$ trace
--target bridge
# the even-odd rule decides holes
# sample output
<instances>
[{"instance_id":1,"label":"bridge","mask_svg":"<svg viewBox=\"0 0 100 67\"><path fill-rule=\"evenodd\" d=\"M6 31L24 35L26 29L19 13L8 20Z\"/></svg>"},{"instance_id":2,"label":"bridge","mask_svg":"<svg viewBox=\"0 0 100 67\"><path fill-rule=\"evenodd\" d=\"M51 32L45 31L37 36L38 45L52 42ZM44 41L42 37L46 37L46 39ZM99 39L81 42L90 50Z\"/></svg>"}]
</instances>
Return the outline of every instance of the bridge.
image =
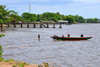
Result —
<instances>
[{"instance_id":1,"label":"bridge","mask_svg":"<svg viewBox=\"0 0 100 67\"><path fill-rule=\"evenodd\" d=\"M38 24L39 28L49 28L49 25L53 25L53 28L56 28L55 25L58 24L60 29L61 27L62 29L62 24L60 23L9 23L5 24L1 23L0 26L1 30L2 29L5 27L6 28L11 28L9 27L13 28L12 27L16 28L17 26L21 28L24 28L26 26L28 28L30 28L30 26L34 28L36 28Z\"/></svg>"}]
</instances>

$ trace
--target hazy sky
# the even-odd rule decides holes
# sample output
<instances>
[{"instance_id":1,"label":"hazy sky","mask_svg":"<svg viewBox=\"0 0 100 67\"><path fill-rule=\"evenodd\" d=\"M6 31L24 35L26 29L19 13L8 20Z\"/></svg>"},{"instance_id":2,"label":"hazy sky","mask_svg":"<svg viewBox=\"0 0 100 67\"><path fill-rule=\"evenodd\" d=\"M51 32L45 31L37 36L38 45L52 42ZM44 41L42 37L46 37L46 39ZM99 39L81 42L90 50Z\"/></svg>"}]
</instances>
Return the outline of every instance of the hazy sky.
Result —
<instances>
[{"instance_id":1,"label":"hazy sky","mask_svg":"<svg viewBox=\"0 0 100 67\"><path fill-rule=\"evenodd\" d=\"M76 15L83 16L85 18L99 18L100 20L100 0L0 0L0 5L6 5L8 9L9 10L13 10L20 13L17 13L20 15L24 12L29 12L29 3L30 5L30 12L33 13L37 14L41 14L45 12L54 12L52 13L60 12L60 14L67 15L71 14L72 15Z\"/></svg>"}]
</instances>

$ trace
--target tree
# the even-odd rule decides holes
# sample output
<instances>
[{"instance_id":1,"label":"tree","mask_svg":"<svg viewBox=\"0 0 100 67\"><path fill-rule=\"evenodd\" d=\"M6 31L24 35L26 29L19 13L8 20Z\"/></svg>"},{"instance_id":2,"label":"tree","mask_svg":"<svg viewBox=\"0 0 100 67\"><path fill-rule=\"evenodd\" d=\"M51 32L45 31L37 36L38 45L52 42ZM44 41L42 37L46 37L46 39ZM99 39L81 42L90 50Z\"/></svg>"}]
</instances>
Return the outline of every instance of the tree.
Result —
<instances>
[{"instance_id":1,"label":"tree","mask_svg":"<svg viewBox=\"0 0 100 67\"><path fill-rule=\"evenodd\" d=\"M99 19L98 18L94 18L94 23L100 23L98 21Z\"/></svg>"},{"instance_id":2,"label":"tree","mask_svg":"<svg viewBox=\"0 0 100 67\"><path fill-rule=\"evenodd\" d=\"M40 15L38 13L37 17L38 19L37 20L43 19L44 21L44 19L48 21L54 20L52 21L57 21L62 19L62 17L59 12L55 13L46 12Z\"/></svg>"},{"instance_id":3,"label":"tree","mask_svg":"<svg viewBox=\"0 0 100 67\"><path fill-rule=\"evenodd\" d=\"M17 13L19 12L12 11L8 11L9 15L8 21L9 19L14 22L22 21L21 15L20 17Z\"/></svg>"},{"instance_id":4,"label":"tree","mask_svg":"<svg viewBox=\"0 0 100 67\"><path fill-rule=\"evenodd\" d=\"M5 23L5 20L8 14L6 8L5 10L6 6L4 6L0 5L0 23Z\"/></svg>"},{"instance_id":5,"label":"tree","mask_svg":"<svg viewBox=\"0 0 100 67\"><path fill-rule=\"evenodd\" d=\"M22 14L22 17L24 21L29 22L34 21L34 23L37 19L37 15L35 14L25 12L25 13Z\"/></svg>"},{"instance_id":6,"label":"tree","mask_svg":"<svg viewBox=\"0 0 100 67\"><path fill-rule=\"evenodd\" d=\"M78 15L74 15L76 16L72 16L74 17L76 22L79 22L79 16Z\"/></svg>"},{"instance_id":7,"label":"tree","mask_svg":"<svg viewBox=\"0 0 100 67\"><path fill-rule=\"evenodd\" d=\"M38 14L37 16L37 20L35 21L39 21L42 20L42 15Z\"/></svg>"},{"instance_id":8,"label":"tree","mask_svg":"<svg viewBox=\"0 0 100 67\"><path fill-rule=\"evenodd\" d=\"M85 23L85 19L81 16L79 16L79 23Z\"/></svg>"},{"instance_id":9,"label":"tree","mask_svg":"<svg viewBox=\"0 0 100 67\"><path fill-rule=\"evenodd\" d=\"M51 17L50 16L49 21L57 21L57 18L55 17Z\"/></svg>"},{"instance_id":10,"label":"tree","mask_svg":"<svg viewBox=\"0 0 100 67\"><path fill-rule=\"evenodd\" d=\"M98 20L100 19L96 18L88 18L87 21L87 23L99 23Z\"/></svg>"},{"instance_id":11,"label":"tree","mask_svg":"<svg viewBox=\"0 0 100 67\"><path fill-rule=\"evenodd\" d=\"M69 24L75 23L75 18L71 16L65 16L64 20L66 20L70 23Z\"/></svg>"},{"instance_id":12,"label":"tree","mask_svg":"<svg viewBox=\"0 0 100 67\"><path fill-rule=\"evenodd\" d=\"M92 18L88 18L87 21L87 23L94 23L94 19Z\"/></svg>"},{"instance_id":13,"label":"tree","mask_svg":"<svg viewBox=\"0 0 100 67\"><path fill-rule=\"evenodd\" d=\"M17 21L21 20L21 19L20 15L19 17L17 13L19 12L12 11L8 11L6 8L5 10L6 6L4 5L0 5L0 23L5 23L13 21ZM18 20L15 20L16 19Z\"/></svg>"},{"instance_id":14,"label":"tree","mask_svg":"<svg viewBox=\"0 0 100 67\"><path fill-rule=\"evenodd\" d=\"M61 16L61 20L64 20L64 17L66 16L62 15Z\"/></svg>"},{"instance_id":15,"label":"tree","mask_svg":"<svg viewBox=\"0 0 100 67\"><path fill-rule=\"evenodd\" d=\"M60 13L58 12L54 15L56 15L56 19L58 20L62 20L62 17Z\"/></svg>"},{"instance_id":16,"label":"tree","mask_svg":"<svg viewBox=\"0 0 100 67\"><path fill-rule=\"evenodd\" d=\"M43 20L41 21L48 21L46 17L45 17L41 19Z\"/></svg>"}]
</instances>

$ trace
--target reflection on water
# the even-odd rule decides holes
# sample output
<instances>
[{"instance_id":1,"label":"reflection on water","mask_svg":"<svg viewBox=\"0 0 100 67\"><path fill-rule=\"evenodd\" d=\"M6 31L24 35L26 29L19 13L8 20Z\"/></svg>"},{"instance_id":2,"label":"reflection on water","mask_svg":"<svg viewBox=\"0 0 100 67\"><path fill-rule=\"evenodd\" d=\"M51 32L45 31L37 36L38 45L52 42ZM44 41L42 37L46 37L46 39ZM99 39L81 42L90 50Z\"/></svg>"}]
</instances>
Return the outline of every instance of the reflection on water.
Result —
<instances>
[{"instance_id":1,"label":"reflection on water","mask_svg":"<svg viewBox=\"0 0 100 67\"><path fill-rule=\"evenodd\" d=\"M100 67L100 34L100 24L78 24L74 25L63 25L63 26L60 30L59 25L56 25L57 27L53 29L52 26L49 28L7 28L5 34L7 36L0 38L0 43L3 47L3 58L5 59L12 58L16 60L23 60L24 62L31 63L40 64L44 62L50 62L56 67ZM81 36L79 35L84 34L84 36L92 36L93 38L86 41L56 41L49 37L56 34L56 35L63 36L61 35L67 36L68 32L70 35L71 36ZM40 41L38 41L38 34L40 34Z\"/></svg>"}]
</instances>

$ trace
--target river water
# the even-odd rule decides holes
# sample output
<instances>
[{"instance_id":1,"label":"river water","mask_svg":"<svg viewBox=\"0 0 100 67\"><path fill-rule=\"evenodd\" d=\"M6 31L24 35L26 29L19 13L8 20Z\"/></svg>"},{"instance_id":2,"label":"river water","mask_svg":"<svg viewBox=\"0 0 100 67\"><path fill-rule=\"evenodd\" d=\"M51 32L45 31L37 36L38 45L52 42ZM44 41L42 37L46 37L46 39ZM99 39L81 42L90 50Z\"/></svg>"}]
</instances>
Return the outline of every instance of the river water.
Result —
<instances>
[{"instance_id":1,"label":"river water","mask_svg":"<svg viewBox=\"0 0 100 67\"><path fill-rule=\"evenodd\" d=\"M6 35L0 39L0 45L4 46L3 47L3 58L6 59L13 58L14 60L18 60L18 61L22 60L23 61L32 64L30 63L40 64L44 62L51 62L53 66L58 67L100 67L100 24L75 24L71 25L62 25L62 28L59 28L59 25L55 25L56 27L57 28L52 28L52 25L50 25L50 28L38 28L40 27L34 28L18 28L20 27L14 28L10 28L4 29L7 31L3 33ZM53 35L63 36L61 35L67 36L68 32L70 35L71 36L80 36L82 33L85 36L90 36L94 38L84 41L59 41L53 40L53 39L49 37ZM40 34L40 41L38 41L38 34Z\"/></svg>"}]
</instances>

